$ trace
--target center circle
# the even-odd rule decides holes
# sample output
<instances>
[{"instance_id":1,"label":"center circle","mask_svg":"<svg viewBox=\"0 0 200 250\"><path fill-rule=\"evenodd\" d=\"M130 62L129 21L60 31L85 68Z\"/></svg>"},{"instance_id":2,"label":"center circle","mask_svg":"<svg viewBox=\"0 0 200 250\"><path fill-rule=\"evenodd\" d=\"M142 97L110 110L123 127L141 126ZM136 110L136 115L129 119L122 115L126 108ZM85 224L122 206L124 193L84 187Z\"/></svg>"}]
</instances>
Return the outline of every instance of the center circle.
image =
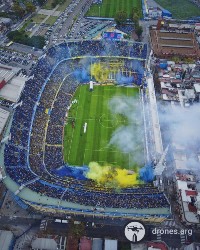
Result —
<instances>
[{"instance_id":1,"label":"center circle","mask_svg":"<svg viewBox=\"0 0 200 250\"><path fill-rule=\"evenodd\" d=\"M106 116L106 115L103 114L99 119L99 123L104 127L107 128L112 128L116 127L117 124L119 124L119 120L118 120L116 115L114 115L110 118L112 119L108 119Z\"/></svg>"}]
</instances>

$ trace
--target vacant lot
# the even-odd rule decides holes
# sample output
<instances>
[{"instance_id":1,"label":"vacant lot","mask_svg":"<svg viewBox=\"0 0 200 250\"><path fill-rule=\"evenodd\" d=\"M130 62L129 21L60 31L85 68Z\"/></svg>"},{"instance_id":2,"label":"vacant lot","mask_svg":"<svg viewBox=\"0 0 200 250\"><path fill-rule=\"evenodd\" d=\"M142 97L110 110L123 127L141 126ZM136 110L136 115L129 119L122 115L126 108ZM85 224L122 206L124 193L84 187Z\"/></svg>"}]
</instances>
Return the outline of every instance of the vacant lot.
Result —
<instances>
[{"instance_id":1,"label":"vacant lot","mask_svg":"<svg viewBox=\"0 0 200 250\"><path fill-rule=\"evenodd\" d=\"M58 17L51 16L46 20L45 24L53 25L57 19Z\"/></svg>"},{"instance_id":2,"label":"vacant lot","mask_svg":"<svg viewBox=\"0 0 200 250\"><path fill-rule=\"evenodd\" d=\"M38 23L38 24L42 22L47 16L42 14L37 14L31 18L32 22Z\"/></svg>"}]
</instances>

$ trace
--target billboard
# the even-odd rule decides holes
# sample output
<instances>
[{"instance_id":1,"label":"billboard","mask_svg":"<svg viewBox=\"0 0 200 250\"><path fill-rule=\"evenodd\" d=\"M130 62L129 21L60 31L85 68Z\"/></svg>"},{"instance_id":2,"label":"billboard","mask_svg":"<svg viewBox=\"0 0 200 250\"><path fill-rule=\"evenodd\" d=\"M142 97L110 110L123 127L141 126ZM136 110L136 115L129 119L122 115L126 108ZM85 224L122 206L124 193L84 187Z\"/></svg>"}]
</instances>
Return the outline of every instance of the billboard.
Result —
<instances>
[{"instance_id":1,"label":"billboard","mask_svg":"<svg viewBox=\"0 0 200 250\"><path fill-rule=\"evenodd\" d=\"M123 37L124 36L120 33L114 32L104 32L103 35L104 40L105 39L118 40L122 39Z\"/></svg>"}]
</instances>

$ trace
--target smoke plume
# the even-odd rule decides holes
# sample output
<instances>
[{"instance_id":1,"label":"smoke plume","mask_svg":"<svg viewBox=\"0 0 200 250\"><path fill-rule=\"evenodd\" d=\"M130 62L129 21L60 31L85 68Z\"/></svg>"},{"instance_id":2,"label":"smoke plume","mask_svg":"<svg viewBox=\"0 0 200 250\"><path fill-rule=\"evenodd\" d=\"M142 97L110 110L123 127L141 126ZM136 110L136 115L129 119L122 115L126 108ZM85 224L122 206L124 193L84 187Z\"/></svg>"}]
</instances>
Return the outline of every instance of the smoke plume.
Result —
<instances>
[{"instance_id":1,"label":"smoke plume","mask_svg":"<svg viewBox=\"0 0 200 250\"><path fill-rule=\"evenodd\" d=\"M86 175L86 177L93 180L99 184L105 186L114 188L119 187L123 188L128 187L130 187L139 183L138 177L138 173L131 172L125 169L115 168L109 165L104 166L100 166L98 163L94 162L90 162L89 165L89 170Z\"/></svg>"},{"instance_id":2,"label":"smoke plume","mask_svg":"<svg viewBox=\"0 0 200 250\"><path fill-rule=\"evenodd\" d=\"M128 153L130 158L131 164L135 164L140 165L144 163L143 140L143 125L142 120L139 99L132 97L121 96L123 97L115 97L110 100L109 107L113 115L114 114L119 114L124 116L127 120L127 124L119 127L112 135L109 145L113 145L117 147L120 151L124 153Z\"/></svg>"},{"instance_id":3,"label":"smoke plume","mask_svg":"<svg viewBox=\"0 0 200 250\"><path fill-rule=\"evenodd\" d=\"M198 160L197 155L200 151L200 134L199 130L200 120L200 104L193 104L188 108L184 108L180 106L176 106L172 108L171 106L164 106L159 105L160 113L160 119L162 131L165 136L164 140L173 145L177 148L181 148L186 155L187 159L187 165L189 169L197 169L199 164Z\"/></svg>"}]
</instances>

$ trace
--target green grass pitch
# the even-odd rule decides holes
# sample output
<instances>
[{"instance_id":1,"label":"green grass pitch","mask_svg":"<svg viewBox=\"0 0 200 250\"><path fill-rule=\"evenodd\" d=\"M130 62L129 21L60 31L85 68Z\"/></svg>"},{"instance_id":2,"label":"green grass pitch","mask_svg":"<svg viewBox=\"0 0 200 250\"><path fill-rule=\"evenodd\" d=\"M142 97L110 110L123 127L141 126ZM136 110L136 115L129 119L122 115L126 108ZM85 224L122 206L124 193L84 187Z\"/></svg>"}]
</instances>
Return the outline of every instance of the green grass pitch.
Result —
<instances>
[{"instance_id":1,"label":"green grass pitch","mask_svg":"<svg viewBox=\"0 0 200 250\"><path fill-rule=\"evenodd\" d=\"M139 102L138 88L116 87L112 85L100 86L94 86L94 90L90 93L88 85L83 85L78 87L72 99L72 100L77 99L78 103L73 104L68 114L64 132L64 160L71 165L81 166L88 165L90 161L95 161L102 165L108 163L114 166L118 166L129 169L134 169L139 166L131 166L129 159L129 154L120 152L115 146L108 146L112 134L119 126L128 124L124 116L117 114L113 115L109 110L108 103L111 98L115 96L135 96ZM83 125L87 122L87 131L84 133ZM143 144L139 150L143 149ZM72 122L75 124L74 129Z\"/></svg>"},{"instance_id":2,"label":"green grass pitch","mask_svg":"<svg viewBox=\"0 0 200 250\"><path fill-rule=\"evenodd\" d=\"M136 7L140 10L140 14L142 18L142 4L141 0L103 0L102 4L93 4L89 10L86 14L86 16L108 17L113 18L115 17L116 12L121 11L123 11L122 10L127 12L129 19L130 17L132 12L132 8L135 7Z\"/></svg>"},{"instance_id":3,"label":"green grass pitch","mask_svg":"<svg viewBox=\"0 0 200 250\"><path fill-rule=\"evenodd\" d=\"M200 8L199 8L189 0L175 0L177 1L171 0L156 0L156 2L162 6L164 8L168 10L172 13L172 17L174 18L181 19L185 19L191 18L196 16L200 16Z\"/></svg>"}]
</instances>

